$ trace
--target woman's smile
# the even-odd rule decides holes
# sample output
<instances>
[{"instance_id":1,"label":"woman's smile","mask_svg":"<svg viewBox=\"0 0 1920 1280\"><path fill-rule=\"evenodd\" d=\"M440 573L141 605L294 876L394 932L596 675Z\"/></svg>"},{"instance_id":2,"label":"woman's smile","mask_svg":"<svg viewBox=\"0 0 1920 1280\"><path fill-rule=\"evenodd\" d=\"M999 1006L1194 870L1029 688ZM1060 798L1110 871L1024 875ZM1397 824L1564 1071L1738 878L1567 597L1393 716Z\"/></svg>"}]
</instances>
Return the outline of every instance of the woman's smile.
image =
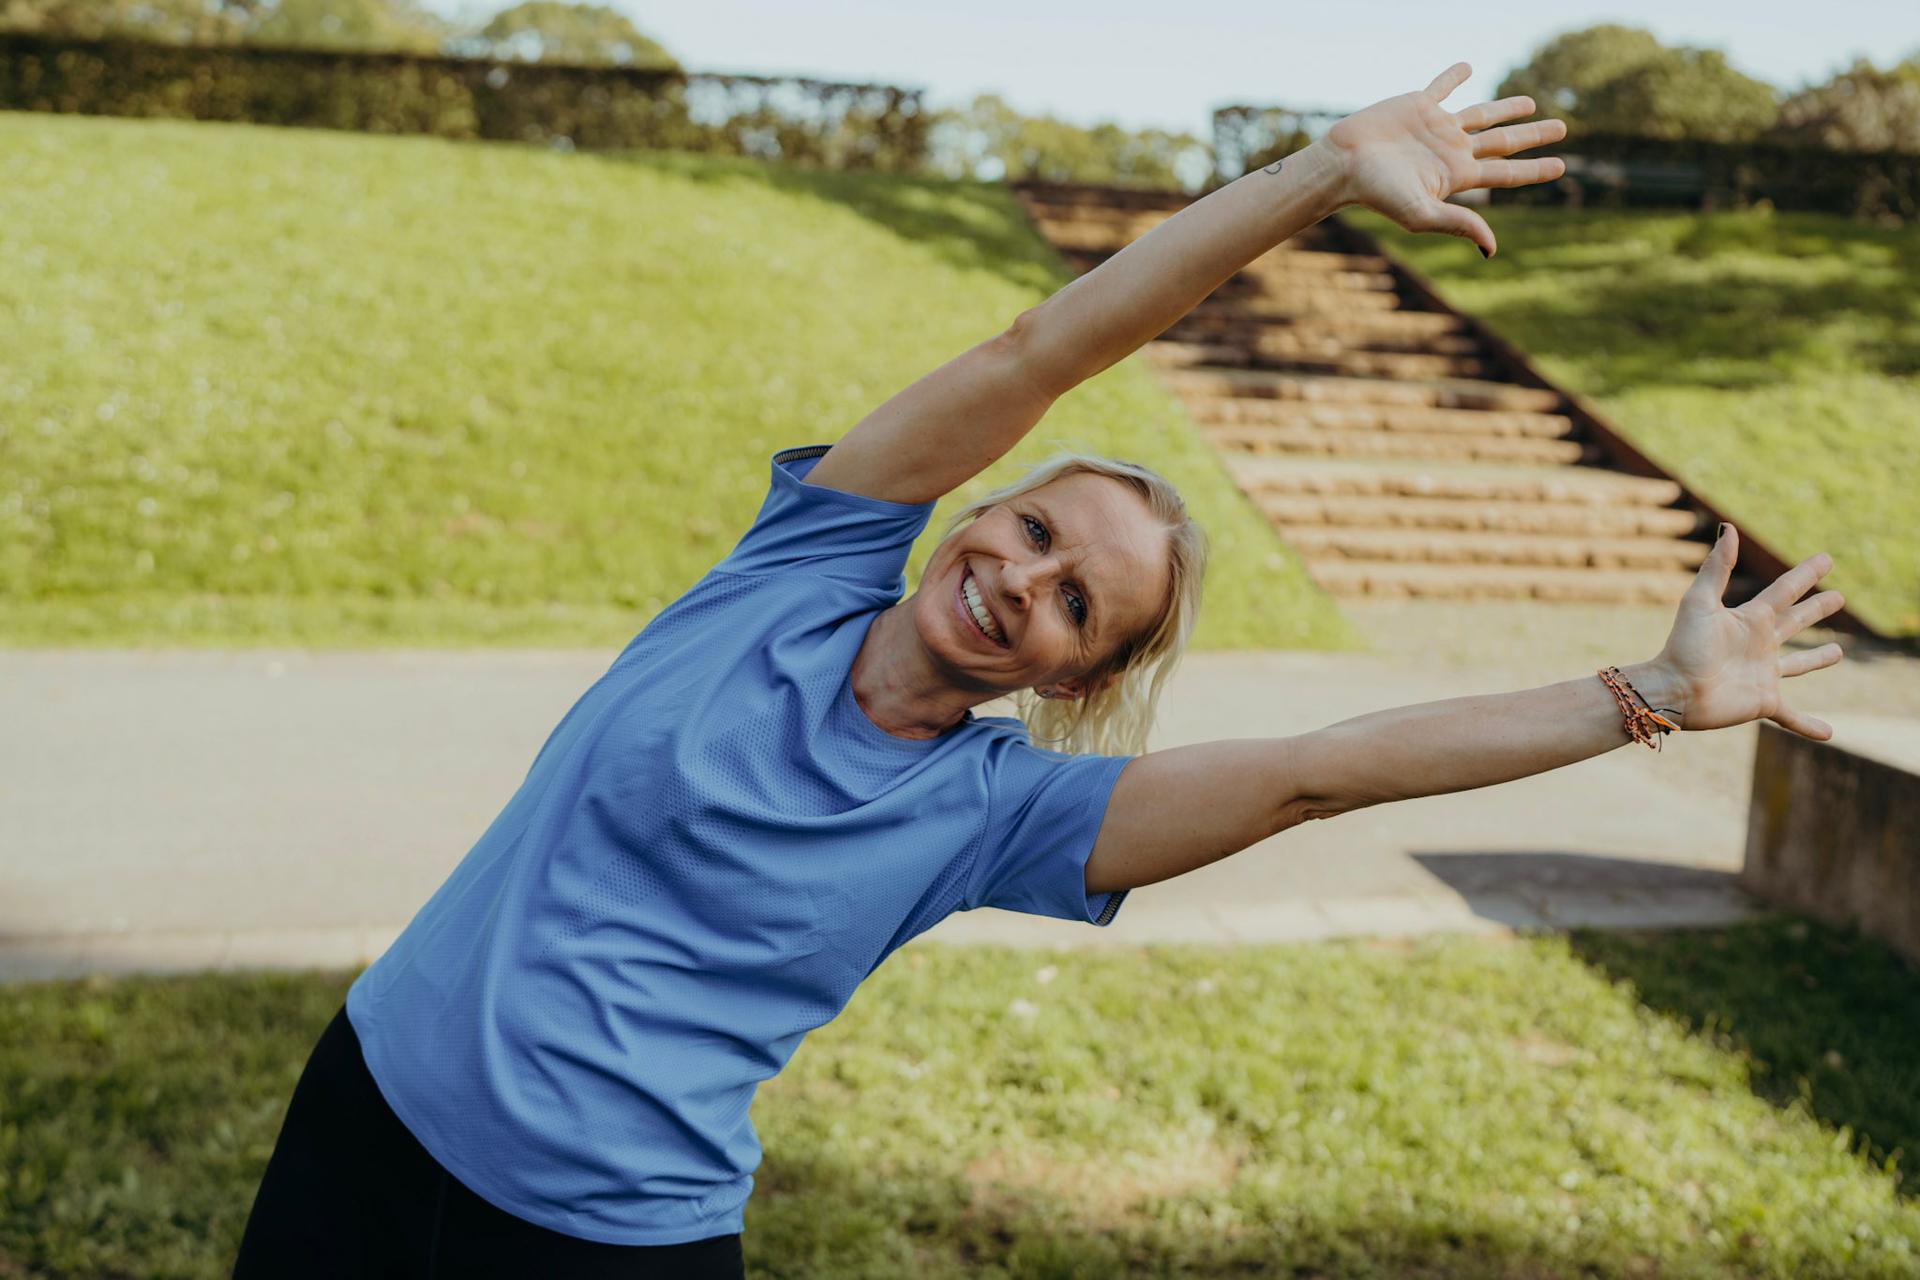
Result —
<instances>
[{"instance_id":1,"label":"woman's smile","mask_svg":"<svg viewBox=\"0 0 1920 1280\"><path fill-rule=\"evenodd\" d=\"M957 605L969 629L998 650L1009 648L1004 630L990 610L986 607L983 594L971 570L963 565L956 593Z\"/></svg>"}]
</instances>

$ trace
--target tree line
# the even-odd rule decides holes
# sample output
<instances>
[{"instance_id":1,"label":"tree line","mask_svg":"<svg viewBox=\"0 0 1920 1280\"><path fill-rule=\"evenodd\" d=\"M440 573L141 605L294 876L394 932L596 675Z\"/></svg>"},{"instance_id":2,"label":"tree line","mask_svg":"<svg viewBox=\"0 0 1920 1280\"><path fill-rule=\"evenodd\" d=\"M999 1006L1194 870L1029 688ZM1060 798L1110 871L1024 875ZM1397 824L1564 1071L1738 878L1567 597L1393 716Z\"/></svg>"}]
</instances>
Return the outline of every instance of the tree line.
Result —
<instances>
[{"instance_id":1,"label":"tree line","mask_svg":"<svg viewBox=\"0 0 1920 1280\"><path fill-rule=\"evenodd\" d=\"M1759 143L1848 151L1920 151L1920 51L1883 68L1862 59L1819 84L1788 92L1738 71L1717 49L1665 46L1647 30L1604 23L1552 37L1500 82L1497 95L1530 94L1543 112L1566 119L1575 142L1582 133L1718 143ZM378 50L539 62L679 70L676 58L623 14L603 5L552 0L520 0L480 21L462 24L442 18L414 0L0 0L0 29L83 38L117 36L190 44L254 44L341 50ZM997 95L980 95L966 105L937 111L929 122L927 167L944 176L1089 182L1131 186L1199 188L1213 176L1212 145L1194 132L1128 128L1109 122L1086 126L1049 116L1024 114Z\"/></svg>"},{"instance_id":2,"label":"tree line","mask_svg":"<svg viewBox=\"0 0 1920 1280\"><path fill-rule=\"evenodd\" d=\"M0 0L0 30L84 39L117 37L205 45L247 44L328 50L448 55L589 65L626 65L645 69L678 70L678 61L623 14L607 6L563 0L521 0L474 24L445 19L414 0Z\"/></svg>"},{"instance_id":3,"label":"tree line","mask_svg":"<svg viewBox=\"0 0 1920 1280\"><path fill-rule=\"evenodd\" d=\"M1731 66L1719 50L1665 46L1648 31L1616 24L1604 24L1562 34L1546 42L1499 84L1497 95L1528 94L1544 113L1567 120L1571 137L1584 133L1650 137L1664 140L1799 145L1846 151L1920 151L1920 49L1884 69L1861 59L1821 83L1786 93Z\"/></svg>"}]
</instances>

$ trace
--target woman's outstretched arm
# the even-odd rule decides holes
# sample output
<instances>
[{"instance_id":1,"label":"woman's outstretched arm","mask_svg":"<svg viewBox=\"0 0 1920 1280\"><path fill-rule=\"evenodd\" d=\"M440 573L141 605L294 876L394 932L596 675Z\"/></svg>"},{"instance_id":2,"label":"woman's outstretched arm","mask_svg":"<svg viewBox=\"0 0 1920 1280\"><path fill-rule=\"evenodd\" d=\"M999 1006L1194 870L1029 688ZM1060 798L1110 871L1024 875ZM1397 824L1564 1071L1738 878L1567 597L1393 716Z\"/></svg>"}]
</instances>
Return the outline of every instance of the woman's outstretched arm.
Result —
<instances>
[{"instance_id":1,"label":"woman's outstretched arm","mask_svg":"<svg viewBox=\"0 0 1920 1280\"><path fill-rule=\"evenodd\" d=\"M1194 870L1304 821L1396 800L1478 788L1558 768L1630 743L1619 705L1600 678L1590 675L1554 685L1508 693L1463 697L1376 712L1293 738L1224 741L1151 753L1129 762L1118 779L1085 873L1089 893L1146 885ZM1721 600L1737 557L1737 533L1728 525L1684 597L1666 644L1655 660L1621 669L1648 704L1680 712L1679 726L1688 731L1728 727L1763 718L1816 741L1832 738L1832 727L1783 704L1780 681L1840 662L1837 644L1781 656L1781 644L1845 604L1839 592L1827 591L1801 599L1831 569L1831 558L1818 554L1787 572L1752 600L1731 610Z\"/></svg>"},{"instance_id":2,"label":"woman's outstretched arm","mask_svg":"<svg viewBox=\"0 0 1920 1280\"><path fill-rule=\"evenodd\" d=\"M810 482L892 501L919 502L942 497L1012 449L1061 395L1165 331L1235 272L1288 238L1349 203L1369 206L1412 230L1461 234L1492 255L1494 236L1480 216L1445 199L1463 190L1549 181L1564 172L1558 159L1507 160L1514 152L1561 139L1565 128L1557 119L1496 127L1534 111L1533 100L1519 96L1450 113L1439 104L1471 74L1466 64L1456 64L1422 91L1386 100L1340 121L1319 141L1270 167L1247 175L1192 204L1014 321L1008 329L928 374L866 416L815 466Z\"/></svg>"}]
</instances>

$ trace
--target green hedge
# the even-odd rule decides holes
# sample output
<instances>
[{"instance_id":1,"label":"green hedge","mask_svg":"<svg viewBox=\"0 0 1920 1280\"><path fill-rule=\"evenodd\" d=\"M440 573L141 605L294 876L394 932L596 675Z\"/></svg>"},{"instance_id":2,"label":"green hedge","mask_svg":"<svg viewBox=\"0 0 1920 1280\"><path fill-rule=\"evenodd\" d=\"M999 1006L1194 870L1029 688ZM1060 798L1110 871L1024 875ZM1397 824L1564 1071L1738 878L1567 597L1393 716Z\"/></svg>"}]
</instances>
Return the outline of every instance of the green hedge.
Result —
<instances>
[{"instance_id":1,"label":"green hedge","mask_svg":"<svg viewBox=\"0 0 1920 1280\"><path fill-rule=\"evenodd\" d=\"M1899 152L1852 152L1765 142L1735 144L1584 132L1548 150L1569 159L1569 176L1538 188L1503 189L1492 193L1495 202L1519 204L1567 204L1609 207L1658 207L1745 208L1765 203L1779 209L1913 220L1920 215L1920 154Z\"/></svg>"},{"instance_id":2,"label":"green hedge","mask_svg":"<svg viewBox=\"0 0 1920 1280\"><path fill-rule=\"evenodd\" d=\"M1764 203L1780 209L1912 220L1920 216L1920 154L1897 152L1848 152L1776 142L1724 143L1583 132L1537 153L1566 157L1569 173L1554 184L1492 191L1495 203L1618 207L1746 208ZM1212 130L1220 180L1228 181L1309 144L1345 113L1234 104L1213 112Z\"/></svg>"},{"instance_id":3,"label":"green hedge","mask_svg":"<svg viewBox=\"0 0 1920 1280\"><path fill-rule=\"evenodd\" d=\"M0 109L112 116L163 117L525 142L581 149L668 148L810 163L837 168L912 172L925 164L928 120L919 90L810 80L391 54L240 46L181 46L119 39L77 40L0 33Z\"/></svg>"}]
</instances>

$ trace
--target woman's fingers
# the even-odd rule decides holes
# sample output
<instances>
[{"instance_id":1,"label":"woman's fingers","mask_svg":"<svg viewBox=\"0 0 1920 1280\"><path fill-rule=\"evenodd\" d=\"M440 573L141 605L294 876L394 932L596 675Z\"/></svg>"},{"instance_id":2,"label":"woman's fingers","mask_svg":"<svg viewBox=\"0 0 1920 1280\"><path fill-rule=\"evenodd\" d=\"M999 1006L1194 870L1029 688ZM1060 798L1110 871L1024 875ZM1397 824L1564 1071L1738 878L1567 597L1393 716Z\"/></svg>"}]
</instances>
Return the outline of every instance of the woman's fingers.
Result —
<instances>
[{"instance_id":1,"label":"woman's fingers","mask_svg":"<svg viewBox=\"0 0 1920 1280\"><path fill-rule=\"evenodd\" d=\"M1779 659L1779 675L1785 679L1832 666L1842 660L1843 652L1838 643L1830 643L1811 649L1796 651Z\"/></svg>"},{"instance_id":2,"label":"woman's fingers","mask_svg":"<svg viewBox=\"0 0 1920 1280\"><path fill-rule=\"evenodd\" d=\"M1824 553L1818 553L1783 574L1753 598L1755 602L1782 613L1828 573L1832 566L1831 557Z\"/></svg>"},{"instance_id":3,"label":"woman's fingers","mask_svg":"<svg viewBox=\"0 0 1920 1280\"><path fill-rule=\"evenodd\" d=\"M1555 180L1565 172L1564 163L1557 157L1527 160L1489 160L1480 162L1472 187L1514 187Z\"/></svg>"},{"instance_id":4,"label":"woman's fingers","mask_svg":"<svg viewBox=\"0 0 1920 1280\"><path fill-rule=\"evenodd\" d=\"M1530 115L1536 110L1536 104L1531 97L1521 95L1479 104L1465 108L1455 114L1455 120L1463 130L1474 132Z\"/></svg>"},{"instance_id":5,"label":"woman's fingers","mask_svg":"<svg viewBox=\"0 0 1920 1280\"><path fill-rule=\"evenodd\" d=\"M1827 722L1799 712L1782 704L1775 713L1767 717L1784 728L1808 738L1818 741L1827 741L1833 737L1833 729Z\"/></svg>"},{"instance_id":6,"label":"woman's fingers","mask_svg":"<svg viewBox=\"0 0 1920 1280\"><path fill-rule=\"evenodd\" d=\"M1686 592L1686 601L1712 611L1722 605L1732 572L1737 562L1739 541L1737 531L1731 524L1721 524L1719 537Z\"/></svg>"},{"instance_id":7,"label":"woman's fingers","mask_svg":"<svg viewBox=\"0 0 1920 1280\"><path fill-rule=\"evenodd\" d=\"M1836 613L1844 606L1844 597L1839 591L1825 591L1793 606L1787 613L1781 624L1781 633L1783 639L1799 633L1807 627Z\"/></svg>"},{"instance_id":8,"label":"woman's fingers","mask_svg":"<svg viewBox=\"0 0 1920 1280\"><path fill-rule=\"evenodd\" d=\"M1459 236L1474 242L1489 259L1498 248L1492 230L1479 214L1461 205L1434 200L1427 209L1425 218L1417 225L1407 224L1410 230L1439 232Z\"/></svg>"},{"instance_id":9,"label":"woman's fingers","mask_svg":"<svg viewBox=\"0 0 1920 1280\"><path fill-rule=\"evenodd\" d=\"M1517 151L1558 141L1566 137L1565 123L1556 119L1530 122L1491 129L1473 134L1471 138L1474 156L1481 159L1505 157Z\"/></svg>"},{"instance_id":10,"label":"woman's fingers","mask_svg":"<svg viewBox=\"0 0 1920 1280\"><path fill-rule=\"evenodd\" d=\"M1450 67L1435 78L1426 90L1427 95L1436 103L1441 102L1470 77L1472 73L1470 65L1464 62L1459 62Z\"/></svg>"}]
</instances>

